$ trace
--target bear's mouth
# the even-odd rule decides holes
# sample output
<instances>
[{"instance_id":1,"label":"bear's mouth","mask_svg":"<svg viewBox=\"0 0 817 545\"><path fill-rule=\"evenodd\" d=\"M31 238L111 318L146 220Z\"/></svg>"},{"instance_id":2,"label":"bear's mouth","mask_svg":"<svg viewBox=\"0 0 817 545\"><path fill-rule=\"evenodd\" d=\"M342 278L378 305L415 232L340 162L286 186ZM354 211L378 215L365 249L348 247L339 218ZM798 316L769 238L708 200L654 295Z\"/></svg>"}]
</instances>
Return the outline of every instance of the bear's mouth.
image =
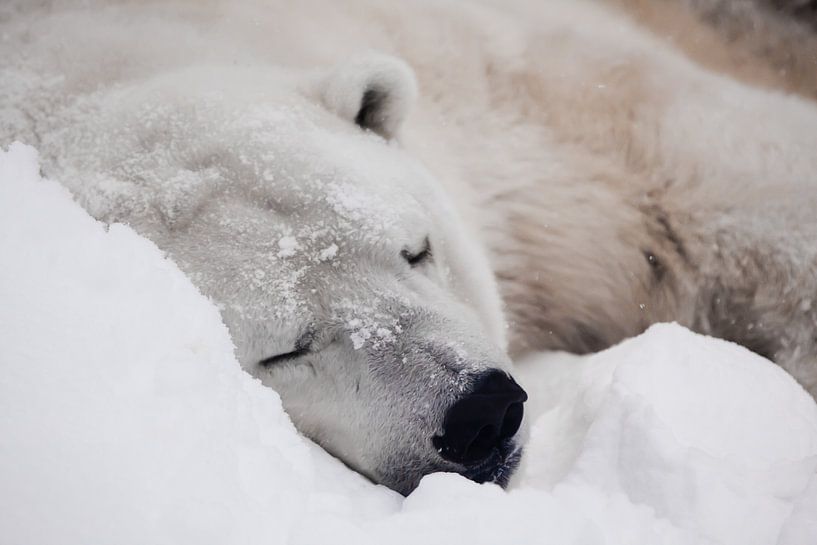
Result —
<instances>
[{"instance_id":1,"label":"bear's mouth","mask_svg":"<svg viewBox=\"0 0 817 545\"><path fill-rule=\"evenodd\" d=\"M507 486L510 479L520 463L523 450L522 446L513 438L508 438L491 451L488 457L476 464L467 467L459 473L469 479L478 483L492 482L504 488Z\"/></svg>"}]
</instances>

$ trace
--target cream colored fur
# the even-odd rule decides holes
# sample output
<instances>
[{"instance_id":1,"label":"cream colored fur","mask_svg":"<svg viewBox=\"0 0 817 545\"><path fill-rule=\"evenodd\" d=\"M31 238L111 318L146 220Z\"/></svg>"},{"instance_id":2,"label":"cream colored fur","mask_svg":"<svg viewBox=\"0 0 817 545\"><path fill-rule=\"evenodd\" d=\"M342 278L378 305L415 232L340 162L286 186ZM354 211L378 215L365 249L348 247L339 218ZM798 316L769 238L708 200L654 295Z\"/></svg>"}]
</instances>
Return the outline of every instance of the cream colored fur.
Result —
<instances>
[{"instance_id":1,"label":"cream colored fur","mask_svg":"<svg viewBox=\"0 0 817 545\"><path fill-rule=\"evenodd\" d=\"M475 9L465 17L456 7L382 11L382 25L395 27L405 20L392 47L416 69L422 94L416 120L406 128L407 146L439 169L441 179L457 179L456 195L469 194L470 215L491 252L510 320L512 353L518 355L532 349L597 350L643 330L651 322L675 320L694 329L740 342L778 361L816 395L817 272L817 109L812 102L777 92L753 88L703 68L609 9L585 2L517 2L512 10L508 4Z\"/></svg>"}]
</instances>

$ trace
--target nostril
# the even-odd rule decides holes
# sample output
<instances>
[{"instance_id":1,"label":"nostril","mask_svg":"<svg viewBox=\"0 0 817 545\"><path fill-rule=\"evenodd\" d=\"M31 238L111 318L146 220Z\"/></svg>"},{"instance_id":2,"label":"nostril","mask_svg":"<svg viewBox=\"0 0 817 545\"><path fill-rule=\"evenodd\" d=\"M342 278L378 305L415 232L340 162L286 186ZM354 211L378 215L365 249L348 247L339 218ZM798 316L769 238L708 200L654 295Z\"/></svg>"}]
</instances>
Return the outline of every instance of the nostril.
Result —
<instances>
[{"instance_id":1,"label":"nostril","mask_svg":"<svg viewBox=\"0 0 817 545\"><path fill-rule=\"evenodd\" d=\"M447 411L443 424L443 434L433 437L432 442L442 457L447 460L468 465L484 460L505 440L513 436L519 429L523 415L523 403L527 398L526 394L508 374L498 370L491 370L477 380L471 392L457 400Z\"/></svg>"},{"instance_id":2,"label":"nostril","mask_svg":"<svg viewBox=\"0 0 817 545\"><path fill-rule=\"evenodd\" d=\"M482 428L472 442L466 446L466 452L476 453L481 452L489 452L496 442L497 436L497 430L495 426L489 425Z\"/></svg>"},{"instance_id":3,"label":"nostril","mask_svg":"<svg viewBox=\"0 0 817 545\"><path fill-rule=\"evenodd\" d=\"M501 439L512 437L518 430L521 424L523 417L523 406L521 401L517 403L512 403L508 408L505 414L499 435Z\"/></svg>"}]
</instances>

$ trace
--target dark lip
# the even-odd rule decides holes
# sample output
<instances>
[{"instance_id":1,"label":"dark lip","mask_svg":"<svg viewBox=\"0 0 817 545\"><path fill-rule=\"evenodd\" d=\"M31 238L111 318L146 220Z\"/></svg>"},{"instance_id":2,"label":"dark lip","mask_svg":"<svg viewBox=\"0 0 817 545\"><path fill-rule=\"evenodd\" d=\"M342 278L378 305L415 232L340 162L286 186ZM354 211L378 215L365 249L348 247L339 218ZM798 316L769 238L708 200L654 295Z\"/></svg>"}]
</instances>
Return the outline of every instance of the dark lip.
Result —
<instances>
[{"instance_id":1,"label":"dark lip","mask_svg":"<svg viewBox=\"0 0 817 545\"><path fill-rule=\"evenodd\" d=\"M520 462L523 448L516 442L514 438L509 438L492 451L488 458L478 464L466 467L460 474L473 481L480 483L491 482L505 488L514 472L517 468Z\"/></svg>"},{"instance_id":2,"label":"dark lip","mask_svg":"<svg viewBox=\"0 0 817 545\"><path fill-rule=\"evenodd\" d=\"M490 482L506 488L512 476L519 465L523 452L523 447L513 437L505 440L484 460L480 463L467 466L457 466L449 462L445 462L424 472L415 474L403 472L398 472L389 479L378 478L374 476L368 476L373 482L383 484L405 496L409 495L415 490L423 476L431 473L442 472L457 473L477 483L483 483Z\"/></svg>"}]
</instances>

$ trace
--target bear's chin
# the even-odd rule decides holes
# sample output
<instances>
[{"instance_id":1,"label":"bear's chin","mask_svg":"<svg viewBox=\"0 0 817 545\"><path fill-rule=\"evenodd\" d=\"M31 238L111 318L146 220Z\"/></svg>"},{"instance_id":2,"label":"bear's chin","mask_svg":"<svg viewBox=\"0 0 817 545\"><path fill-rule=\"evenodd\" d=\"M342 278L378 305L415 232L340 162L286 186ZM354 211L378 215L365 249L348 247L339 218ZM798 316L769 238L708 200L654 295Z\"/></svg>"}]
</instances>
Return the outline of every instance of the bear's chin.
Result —
<instances>
[{"instance_id":1,"label":"bear's chin","mask_svg":"<svg viewBox=\"0 0 817 545\"><path fill-rule=\"evenodd\" d=\"M414 474L398 471L390 472L387 478L376 479L368 478L374 482L386 486L404 496L410 495L418 486L423 477L430 474L439 472L456 473L476 483L494 483L505 489L508 485L510 480L520 463L523 452L523 447L514 436L505 440L491 452L487 458L478 463L466 466L461 465L457 467L447 462L428 467L423 471Z\"/></svg>"},{"instance_id":2,"label":"bear's chin","mask_svg":"<svg viewBox=\"0 0 817 545\"><path fill-rule=\"evenodd\" d=\"M488 458L478 464L468 467L459 473L467 478L478 483L484 483L488 482L497 484L503 488L507 487L511 477L519 465L523 450L522 446L513 438L509 438L491 452Z\"/></svg>"}]
</instances>

